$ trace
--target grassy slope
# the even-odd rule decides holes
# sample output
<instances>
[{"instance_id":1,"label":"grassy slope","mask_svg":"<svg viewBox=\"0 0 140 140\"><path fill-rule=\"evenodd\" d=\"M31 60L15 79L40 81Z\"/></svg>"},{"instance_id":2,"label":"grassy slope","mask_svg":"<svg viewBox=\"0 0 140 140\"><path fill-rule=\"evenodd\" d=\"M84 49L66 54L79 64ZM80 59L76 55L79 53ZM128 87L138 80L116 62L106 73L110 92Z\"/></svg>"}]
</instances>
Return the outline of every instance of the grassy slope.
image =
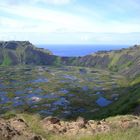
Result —
<instances>
[{"instance_id":1,"label":"grassy slope","mask_svg":"<svg viewBox=\"0 0 140 140\"><path fill-rule=\"evenodd\" d=\"M2 65L3 66L7 66L11 64L11 60L10 60L9 56L6 55L4 58Z\"/></svg>"},{"instance_id":2,"label":"grassy slope","mask_svg":"<svg viewBox=\"0 0 140 140\"><path fill-rule=\"evenodd\" d=\"M117 131L104 134L100 134L93 136L88 136L74 137L58 136L54 136L49 139L52 140L138 140L140 139L140 135L139 131L140 133L140 128L134 128L130 129L121 131L119 130Z\"/></svg>"},{"instance_id":3,"label":"grassy slope","mask_svg":"<svg viewBox=\"0 0 140 140\"><path fill-rule=\"evenodd\" d=\"M4 51L3 52L4 58L2 64L0 65L5 66L9 66L11 64L11 60L8 54L8 52Z\"/></svg>"},{"instance_id":4,"label":"grassy slope","mask_svg":"<svg viewBox=\"0 0 140 140\"><path fill-rule=\"evenodd\" d=\"M115 116L119 114L120 115L131 114L133 113L135 108L140 105L140 88L139 84L137 84L133 85L129 86L131 87L125 88L122 90L120 88L120 91L122 95L117 102L116 102L109 106L105 108L101 108L101 109L97 114L93 116L93 119L101 119L106 118L110 116Z\"/></svg>"}]
</instances>

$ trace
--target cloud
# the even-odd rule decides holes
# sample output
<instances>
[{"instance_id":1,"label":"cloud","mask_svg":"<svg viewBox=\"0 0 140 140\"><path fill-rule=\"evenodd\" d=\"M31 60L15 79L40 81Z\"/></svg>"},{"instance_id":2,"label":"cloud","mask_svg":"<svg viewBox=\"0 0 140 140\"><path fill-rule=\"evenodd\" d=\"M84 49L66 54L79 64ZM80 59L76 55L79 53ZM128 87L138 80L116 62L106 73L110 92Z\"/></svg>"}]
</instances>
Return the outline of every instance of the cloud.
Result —
<instances>
[{"instance_id":1,"label":"cloud","mask_svg":"<svg viewBox=\"0 0 140 140\"><path fill-rule=\"evenodd\" d=\"M48 8L41 8L34 6L28 5L30 6L21 5L17 5L19 6L2 6L0 7L0 11L3 12L7 13L7 15L14 15L14 18L9 16L10 17L0 17L0 25L0 30L5 31L9 30L12 31L16 30L20 32L40 32L38 33L45 32L47 33L54 32L62 33L67 32L101 32L110 32L121 33L136 32L140 32L140 23L139 19L135 22L133 23L125 21L109 20L104 22L94 14L95 15L92 16L96 18L89 18L85 16L76 14L75 15L66 11L66 12L62 11L58 9L53 10ZM88 38L84 37L83 38L83 39L88 40Z\"/></svg>"},{"instance_id":2,"label":"cloud","mask_svg":"<svg viewBox=\"0 0 140 140\"><path fill-rule=\"evenodd\" d=\"M69 43L74 42L72 43L82 42L91 43L104 42L108 43L109 42L122 42L123 38L125 43L126 40L128 40L128 42L132 39L133 42L135 36L138 39L139 36L130 35L130 37L125 34L119 34L115 36L114 34L123 33L140 32L140 24L139 13L134 10L138 9L139 5L137 6L138 2L137 0L131 1L133 0L128 0L128 4L123 1L119 7L121 0L109 3L111 4L105 2L108 0L103 1L95 0L93 5L87 2L87 3L78 2L72 6L70 5L77 0L1 0L0 7L0 32L3 34L3 38L15 38L20 40L25 39L35 40L39 40L43 42L47 42L52 43L53 41L57 43ZM113 33L112 35L104 34L108 32ZM68 9L65 8L65 5L67 5ZM132 8L130 8L130 5L133 5Z\"/></svg>"},{"instance_id":3,"label":"cloud","mask_svg":"<svg viewBox=\"0 0 140 140\"><path fill-rule=\"evenodd\" d=\"M1 4L8 5L15 5L26 4L24 5L31 4L38 4L39 3L53 5L64 5L69 4L73 1L75 0L2 0L1 3Z\"/></svg>"},{"instance_id":4,"label":"cloud","mask_svg":"<svg viewBox=\"0 0 140 140\"><path fill-rule=\"evenodd\" d=\"M38 27L35 27L34 29L35 31L39 31L40 28L40 32L55 32L60 31L65 32L74 32L82 30L82 31L87 30L87 27L90 27L94 24L92 24L83 18L82 18L79 16L57 10L44 9L36 7L30 6L17 6L9 7L11 6L6 6L4 7L0 7L0 9L2 12L6 12L8 14L13 15L17 17L19 17L14 20L16 20L22 22L27 25L29 23L34 25L36 22ZM22 18L26 18L23 21L21 20ZM5 19L0 19L3 20ZM18 18L20 17L20 19Z\"/></svg>"},{"instance_id":5,"label":"cloud","mask_svg":"<svg viewBox=\"0 0 140 140\"><path fill-rule=\"evenodd\" d=\"M0 40L30 40L32 43L37 44L74 44L118 44L116 45L121 44L121 45L125 44L132 45L136 44L140 44L140 33L83 33L85 32L81 33L74 32L72 33L42 33L34 32L36 33L26 32L21 32L21 33L14 31L16 32L10 32L4 33L6 32L1 32L0 36ZM83 37L86 37L86 39L84 38L83 40Z\"/></svg>"},{"instance_id":6,"label":"cloud","mask_svg":"<svg viewBox=\"0 0 140 140\"><path fill-rule=\"evenodd\" d=\"M12 5L0 6L0 12L7 13L5 14L9 15L7 19L5 16L5 19L0 17L0 25L1 25L3 21L7 27L5 26L0 26L0 31L1 30L15 30L15 29L20 32L24 31L31 32L47 32L45 33L54 32L62 33L67 32L116 32L121 33L126 32L140 32L140 20L136 17L135 20L128 21L124 19L123 21L115 19L109 19L105 16L108 12L108 10L104 11L105 15L100 14L100 12L94 8L92 9L83 6L79 6L75 7L75 12L77 7L77 12L72 13L66 10L58 9L51 9L50 7L42 8L36 5L27 5L28 1L36 3L41 2L45 3L58 4L67 4L73 1L74 0L27 0L21 0L5 0L5 2L10 2L14 4L16 4ZM21 2L25 3L22 5L16 5ZM11 15L15 17L10 17ZM128 0L130 1L129 4L132 0ZM86 37L82 37L85 38L86 41ZM108 6L111 7L113 6ZM114 14L113 17L115 16Z\"/></svg>"},{"instance_id":7,"label":"cloud","mask_svg":"<svg viewBox=\"0 0 140 140\"><path fill-rule=\"evenodd\" d=\"M35 0L35 2L40 2L48 4L59 5L63 5L68 4L73 0Z\"/></svg>"}]
</instances>

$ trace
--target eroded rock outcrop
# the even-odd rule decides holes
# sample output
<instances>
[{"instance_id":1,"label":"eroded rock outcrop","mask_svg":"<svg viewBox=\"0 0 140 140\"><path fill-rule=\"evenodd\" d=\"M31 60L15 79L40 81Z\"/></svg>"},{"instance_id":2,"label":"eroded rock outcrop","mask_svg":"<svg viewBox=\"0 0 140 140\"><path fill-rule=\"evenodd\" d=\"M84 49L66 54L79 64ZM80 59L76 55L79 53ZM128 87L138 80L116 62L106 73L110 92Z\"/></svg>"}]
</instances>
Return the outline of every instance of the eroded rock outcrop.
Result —
<instances>
[{"instance_id":1,"label":"eroded rock outcrop","mask_svg":"<svg viewBox=\"0 0 140 140\"><path fill-rule=\"evenodd\" d=\"M112 132L118 130L126 130L130 128L139 127L140 127L140 117L134 116L119 116L117 117L105 120L98 121L92 120L85 120L84 118L80 117L79 117L74 121L63 121L56 117L49 117L45 118L42 120L38 120L38 123L37 123L40 128L39 133L41 129L44 135L45 133L47 137L48 136L51 135L72 136L85 136L92 135L94 136L96 134ZM17 117L13 118L8 120L0 119L0 136L1 140L47 140L46 136L44 139L42 136L41 136L34 133L31 128L33 126L27 124L25 120Z\"/></svg>"},{"instance_id":2,"label":"eroded rock outcrop","mask_svg":"<svg viewBox=\"0 0 140 140\"><path fill-rule=\"evenodd\" d=\"M90 120L85 120L85 119L80 117L75 121L69 121L71 122L59 120L58 118L51 117L47 117L49 118L46 118L41 122L44 129L47 132L54 134L67 135L93 135L99 133L106 133L110 131L112 131L116 129L126 129L136 127L140 127L140 118L138 117L134 117L130 119L124 118L116 119L115 121L105 120L98 121Z\"/></svg>"},{"instance_id":3,"label":"eroded rock outcrop","mask_svg":"<svg viewBox=\"0 0 140 140\"><path fill-rule=\"evenodd\" d=\"M41 136L36 135L30 131L30 130L27 123L22 119L18 118L14 118L9 120L0 119L0 139L3 140L42 140Z\"/></svg>"}]
</instances>

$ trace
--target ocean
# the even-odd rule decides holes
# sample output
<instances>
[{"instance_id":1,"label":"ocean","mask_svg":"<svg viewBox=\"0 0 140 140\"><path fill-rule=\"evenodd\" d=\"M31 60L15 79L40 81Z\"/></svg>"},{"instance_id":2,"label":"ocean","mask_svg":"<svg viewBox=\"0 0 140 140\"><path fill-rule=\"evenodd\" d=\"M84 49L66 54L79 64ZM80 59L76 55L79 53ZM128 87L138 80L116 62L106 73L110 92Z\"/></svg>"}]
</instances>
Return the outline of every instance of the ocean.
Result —
<instances>
[{"instance_id":1,"label":"ocean","mask_svg":"<svg viewBox=\"0 0 140 140\"><path fill-rule=\"evenodd\" d=\"M60 44L58 45L54 45L50 44L52 45L36 45L37 47L42 48L48 49L53 52L54 55L63 56L83 56L93 53L100 51L118 50L123 48L127 48L131 45L63 45L65 44L61 45Z\"/></svg>"}]
</instances>

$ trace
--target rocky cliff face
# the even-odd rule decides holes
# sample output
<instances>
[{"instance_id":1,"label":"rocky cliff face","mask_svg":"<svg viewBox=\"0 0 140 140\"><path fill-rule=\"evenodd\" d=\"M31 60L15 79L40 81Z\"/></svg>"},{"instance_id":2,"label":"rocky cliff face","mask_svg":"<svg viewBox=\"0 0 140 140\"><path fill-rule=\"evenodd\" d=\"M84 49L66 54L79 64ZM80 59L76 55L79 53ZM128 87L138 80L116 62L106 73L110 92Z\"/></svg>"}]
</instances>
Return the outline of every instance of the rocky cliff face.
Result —
<instances>
[{"instance_id":1,"label":"rocky cliff face","mask_svg":"<svg viewBox=\"0 0 140 140\"><path fill-rule=\"evenodd\" d=\"M34 45L27 41L10 41L6 42L0 42L0 65L9 65L26 64L43 65L52 65L56 63L57 60L58 62L59 57L53 55L49 50L37 48Z\"/></svg>"},{"instance_id":2,"label":"rocky cliff face","mask_svg":"<svg viewBox=\"0 0 140 140\"><path fill-rule=\"evenodd\" d=\"M138 45L136 45L127 49L123 49L115 51L104 51L98 52L94 54L89 55L82 57L77 57L70 58L66 57L62 58L63 63L69 65L83 66L99 68L106 69L108 69L114 72L118 72L127 76L135 77L136 76L140 74L140 70L139 72L140 66L140 46Z\"/></svg>"},{"instance_id":3,"label":"rocky cliff face","mask_svg":"<svg viewBox=\"0 0 140 140\"><path fill-rule=\"evenodd\" d=\"M27 41L11 41L7 42L0 42L0 65L4 65L2 66L8 65L27 64L40 65L62 65L60 64L66 65L83 66L99 68L106 69L110 70L114 72L118 72L126 76L131 76L132 78L135 77L140 74L140 46L136 45L127 49L123 49L115 51L102 51L92 54L82 57L61 57L61 58L52 54L49 50L38 48L37 49L34 45Z\"/></svg>"}]
</instances>

